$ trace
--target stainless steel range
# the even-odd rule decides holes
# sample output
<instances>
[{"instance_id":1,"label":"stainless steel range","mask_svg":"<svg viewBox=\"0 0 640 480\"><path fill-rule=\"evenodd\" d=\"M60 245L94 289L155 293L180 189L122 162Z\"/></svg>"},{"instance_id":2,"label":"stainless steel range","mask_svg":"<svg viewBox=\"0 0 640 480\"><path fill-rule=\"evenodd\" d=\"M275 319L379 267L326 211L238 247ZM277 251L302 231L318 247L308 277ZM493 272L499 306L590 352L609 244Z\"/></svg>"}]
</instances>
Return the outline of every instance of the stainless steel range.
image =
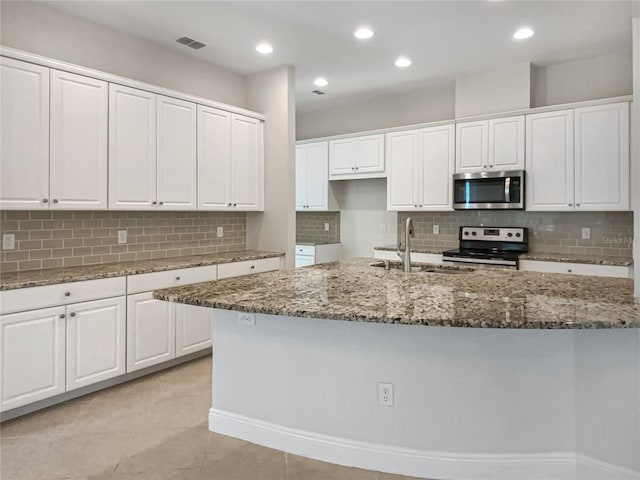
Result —
<instances>
[{"instance_id":1,"label":"stainless steel range","mask_svg":"<svg viewBox=\"0 0 640 480\"><path fill-rule=\"evenodd\" d=\"M482 264L490 266L519 269L519 255L528 252L528 228L496 227L470 227L462 226L459 231L460 248L443 252L443 260L445 264Z\"/></svg>"}]
</instances>

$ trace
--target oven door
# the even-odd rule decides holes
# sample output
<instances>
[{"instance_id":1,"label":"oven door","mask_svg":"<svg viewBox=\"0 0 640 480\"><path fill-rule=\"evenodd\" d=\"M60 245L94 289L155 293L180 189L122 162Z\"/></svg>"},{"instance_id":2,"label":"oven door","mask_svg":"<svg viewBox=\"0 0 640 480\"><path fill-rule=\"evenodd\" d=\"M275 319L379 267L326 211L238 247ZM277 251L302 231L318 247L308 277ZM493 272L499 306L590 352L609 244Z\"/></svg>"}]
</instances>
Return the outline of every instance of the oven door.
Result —
<instances>
[{"instance_id":1,"label":"oven door","mask_svg":"<svg viewBox=\"0 0 640 480\"><path fill-rule=\"evenodd\" d=\"M454 209L524 209L524 171L502 171L500 172L480 172L457 174L453 175Z\"/></svg>"}]
</instances>

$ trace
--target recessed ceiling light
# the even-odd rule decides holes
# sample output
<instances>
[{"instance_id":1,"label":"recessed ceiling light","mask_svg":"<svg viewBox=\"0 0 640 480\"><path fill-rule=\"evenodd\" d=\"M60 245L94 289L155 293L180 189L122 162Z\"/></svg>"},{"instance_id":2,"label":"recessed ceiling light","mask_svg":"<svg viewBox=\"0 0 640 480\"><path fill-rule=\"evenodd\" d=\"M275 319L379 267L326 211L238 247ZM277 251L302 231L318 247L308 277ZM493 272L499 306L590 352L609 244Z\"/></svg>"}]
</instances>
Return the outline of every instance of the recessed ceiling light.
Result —
<instances>
[{"instance_id":1,"label":"recessed ceiling light","mask_svg":"<svg viewBox=\"0 0 640 480\"><path fill-rule=\"evenodd\" d=\"M324 78L320 77L321 78L317 78L314 82L314 85L319 87L323 87L328 85L328 81Z\"/></svg>"},{"instance_id":2,"label":"recessed ceiling light","mask_svg":"<svg viewBox=\"0 0 640 480\"><path fill-rule=\"evenodd\" d=\"M359 39L367 39L371 38L374 34L374 33L370 28L366 27L360 27L354 32L354 36Z\"/></svg>"},{"instance_id":3,"label":"recessed ceiling light","mask_svg":"<svg viewBox=\"0 0 640 480\"><path fill-rule=\"evenodd\" d=\"M406 57L400 57L395 61L395 65L398 67L402 68L410 66L412 63L410 59Z\"/></svg>"},{"instance_id":4,"label":"recessed ceiling light","mask_svg":"<svg viewBox=\"0 0 640 480\"><path fill-rule=\"evenodd\" d=\"M261 43L256 46L256 50L258 53L265 54L269 54L273 52L273 48L270 44L266 43Z\"/></svg>"},{"instance_id":5,"label":"recessed ceiling light","mask_svg":"<svg viewBox=\"0 0 640 480\"><path fill-rule=\"evenodd\" d=\"M519 29L514 33L513 38L519 40L526 39L531 37L534 35L534 31L530 28L528 27L524 27Z\"/></svg>"}]
</instances>

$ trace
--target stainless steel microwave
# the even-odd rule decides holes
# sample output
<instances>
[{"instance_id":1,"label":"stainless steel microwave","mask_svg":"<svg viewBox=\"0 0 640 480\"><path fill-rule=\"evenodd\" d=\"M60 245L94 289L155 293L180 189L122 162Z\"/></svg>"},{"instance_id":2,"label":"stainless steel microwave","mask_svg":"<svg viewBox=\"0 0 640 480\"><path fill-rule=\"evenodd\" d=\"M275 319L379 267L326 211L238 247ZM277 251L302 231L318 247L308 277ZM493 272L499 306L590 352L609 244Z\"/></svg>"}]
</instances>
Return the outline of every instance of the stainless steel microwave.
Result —
<instances>
[{"instance_id":1,"label":"stainless steel microwave","mask_svg":"<svg viewBox=\"0 0 640 480\"><path fill-rule=\"evenodd\" d=\"M525 172L521 169L512 171L478 172L454 174L453 181L454 209L524 209L524 182Z\"/></svg>"}]
</instances>

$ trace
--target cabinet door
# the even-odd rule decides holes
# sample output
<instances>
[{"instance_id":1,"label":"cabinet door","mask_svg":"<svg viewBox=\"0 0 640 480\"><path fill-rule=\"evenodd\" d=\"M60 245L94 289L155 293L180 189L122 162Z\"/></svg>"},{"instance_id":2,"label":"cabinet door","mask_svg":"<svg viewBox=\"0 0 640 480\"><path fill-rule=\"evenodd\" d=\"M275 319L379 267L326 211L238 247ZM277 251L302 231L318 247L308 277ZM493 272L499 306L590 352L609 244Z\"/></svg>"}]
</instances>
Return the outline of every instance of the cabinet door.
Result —
<instances>
[{"instance_id":1,"label":"cabinet door","mask_svg":"<svg viewBox=\"0 0 640 480\"><path fill-rule=\"evenodd\" d=\"M456 172L459 173L482 170L488 168L488 121L479 121L477 122L460 123L456 125Z\"/></svg>"},{"instance_id":2,"label":"cabinet door","mask_svg":"<svg viewBox=\"0 0 640 480\"><path fill-rule=\"evenodd\" d=\"M0 351L1 360L1 410L5 411L59 394L65 392L65 307L50 308L1 316L0 321L1 329L0 334L2 347Z\"/></svg>"},{"instance_id":3,"label":"cabinet door","mask_svg":"<svg viewBox=\"0 0 640 480\"><path fill-rule=\"evenodd\" d=\"M1 61L0 103L2 106L0 110L1 135L0 142L0 208L5 209L26 209L33 210L49 208L49 69L31 64L3 57Z\"/></svg>"},{"instance_id":4,"label":"cabinet door","mask_svg":"<svg viewBox=\"0 0 640 480\"><path fill-rule=\"evenodd\" d=\"M150 366L175 358L175 306L171 303L153 299L153 292L146 292L127 296L127 372L138 370Z\"/></svg>"},{"instance_id":5,"label":"cabinet door","mask_svg":"<svg viewBox=\"0 0 640 480\"><path fill-rule=\"evenodd\" d=\"M198 105L197 110L198 120L197 156L198 210L227 210L231 208L231 196L230 192L231 176L231 114L224 111Z\"/></svg>"},{"instance_id":6,"label":"cabinet door","mask_svg":"<svg viewBox=\"0 0 640 480\"><path fill-rule=\"evenodd\" d=\"M159 210L196 210L197 199L196 127L196 104L158 95L157 100L157 197Z\"/></svg>"},{"instance_id":7,"label":"cabinet door","mask_svg":"<svg viewBox=\"0 0 640 480\"><path fill-rule=\"evenodd\" d=\"M300 145L296 147L296 210L302 211L306 210L307 202L307 145Z\"/></svg>"},{"instance_id":8,"label":"cabinet door","mask_svg":"<svg viewBox=\"0 0 640 480\"><path fill-rule=\"evenodd\" d=\"M490 169L499 170L523 170L525 167L525 118L523 114L520 116L489 120L489 151L488 164Z\"/></svg>"},{"instance_id":9,"label":"cabinet door","mask_svg":"<svg viewBox=\"0 0 640 480\"><path fill-rule=\"evenodd\" d=\"M310 256L296 255L295 260L295 268L297 268L314 265L315 264L315 260L313 256Z\"/></svg>"},{"instance_id":10,"label":"cabinet door","mask_svg":"<svg viewBox=\"0 0 640 480\"><path fill-rule=\"evenodd\" d=\"M427 128L420 133L422 147L422 153L420 161L420 187L419 208L426 210L453 210L452 179L455 157L455 130L453 125L439 127Z\"/></svg>"},{"instance_id":11,"label":"cabinet door","mask_svg":"<svg viewBox=\"0 0 640 480\"><path fill-rule=\"evenodd\" d=\"M384 172L385 168L384 160L384 135L370 135L356 139L355 162L356 173L360 174L365 173L369 173Z\"/></svg>"},{"instance_id":12,"label":"cabinet door","mask_svg":"<svg viewBox=\"0 0 640 480\"><path fill-rule=\"evenodd\" d=\"M346 139L334 140L329 142L329 161L330 175L352 175L355 171L355 140L351 138Z\"/></svg>"},{"instance_id":13,"label":"cabinet door","mask_svg":"<svg viewBox=\"0 0 640 480\"><path fill-rule=\"evenodd\" d=\"M126 373L126 297L122 296L103 300L67 305L66 358L66 387L67 391L88 385Z\"/></svg>"},{"instance_id":14,"label":"cabinet door","mask_svg":"<svg viewBox=\"0 0 640 480\"><path fill-rule=\"evenodd\" d=\"M526 116L526 150L527 164L525 197L527 210L538 211L572 211L574 200L574 114L573 110L567 110L531 115Z\"/></svg>"},{"instance_id":15,"label":"cabinet door","mask_svg":"<svg viewBox=\"0 0 640 480\"><path fill-rule=\"evenodd\" d=\"M108 170L107 166L108 142L108 86L107 82L56 70L51 70L51 94L50 183L51 209L80 209L107 210L107 190Z\"/></svg>"},{"instance_id":16,"label":"cabinet door","mask_svg":"<svg viewBox=\"0 0 640 480\"><path fill-rule=\"evenodd\" d=\"M231 119L231 196L234 209L241 210L251 210L255 211L263 209L263 180L262 123L258 120L240 115L232 114Z\"/></svg>"},{"instance_id":17,"label":"cabinet door","mask_svg":"<svg viewBox=\"0 0 640 480\"><path fill-rule=\"evenodd\" d=\"M206 307L202 307L183 304L176 304L176 357L178 357L211 347L212 343L211 331L212 323L212 309Z\"/></svg>"},{"instance_id":18,"label":"cabinet door","mask_svg":"<svg viewBox=\"0 0 640 480\"><path fill-rule=\"evenodd\" d=\"M140 210L156 210L156 98L155 94L110 83L109 101L109 209Z\"/></svg>"},{"instance_id":19,"label":"cabinet door","mask_svg":"<svg viewBox=\"0 0 640 480\"><path fill-rule=\"evenodd\" d=\"M576 189L575 194L576 210L628 210L630 205L629 124L629 103L614 104L575 109L575 161Z\"/></svg>"},{"instance_id":20,"label":"cabinet door","mask_svg":"<svg viewBox=\"0 0 640 480\"><path fill-rule=\"evenodd\" d=\"M306 173L307 180L306 182L307 198L306 202L307 210L325 211L328 210L328 192L329 188L328 181L328 142L318 142L320 143L307 144Z\"/></svg>"},{"instance_id":21,"label":"cabinet door","mask_svg":"<svg viewBox=\"0 0 640 480\"><path fill-rule=\"evenodd\" d=\"M418 171L420 151L419 143L420 139L418 130L392 132L386 135L386 154L388 165L387 196L388 210L416 210L418 203Z\"/></svg>"}]
</instances>

